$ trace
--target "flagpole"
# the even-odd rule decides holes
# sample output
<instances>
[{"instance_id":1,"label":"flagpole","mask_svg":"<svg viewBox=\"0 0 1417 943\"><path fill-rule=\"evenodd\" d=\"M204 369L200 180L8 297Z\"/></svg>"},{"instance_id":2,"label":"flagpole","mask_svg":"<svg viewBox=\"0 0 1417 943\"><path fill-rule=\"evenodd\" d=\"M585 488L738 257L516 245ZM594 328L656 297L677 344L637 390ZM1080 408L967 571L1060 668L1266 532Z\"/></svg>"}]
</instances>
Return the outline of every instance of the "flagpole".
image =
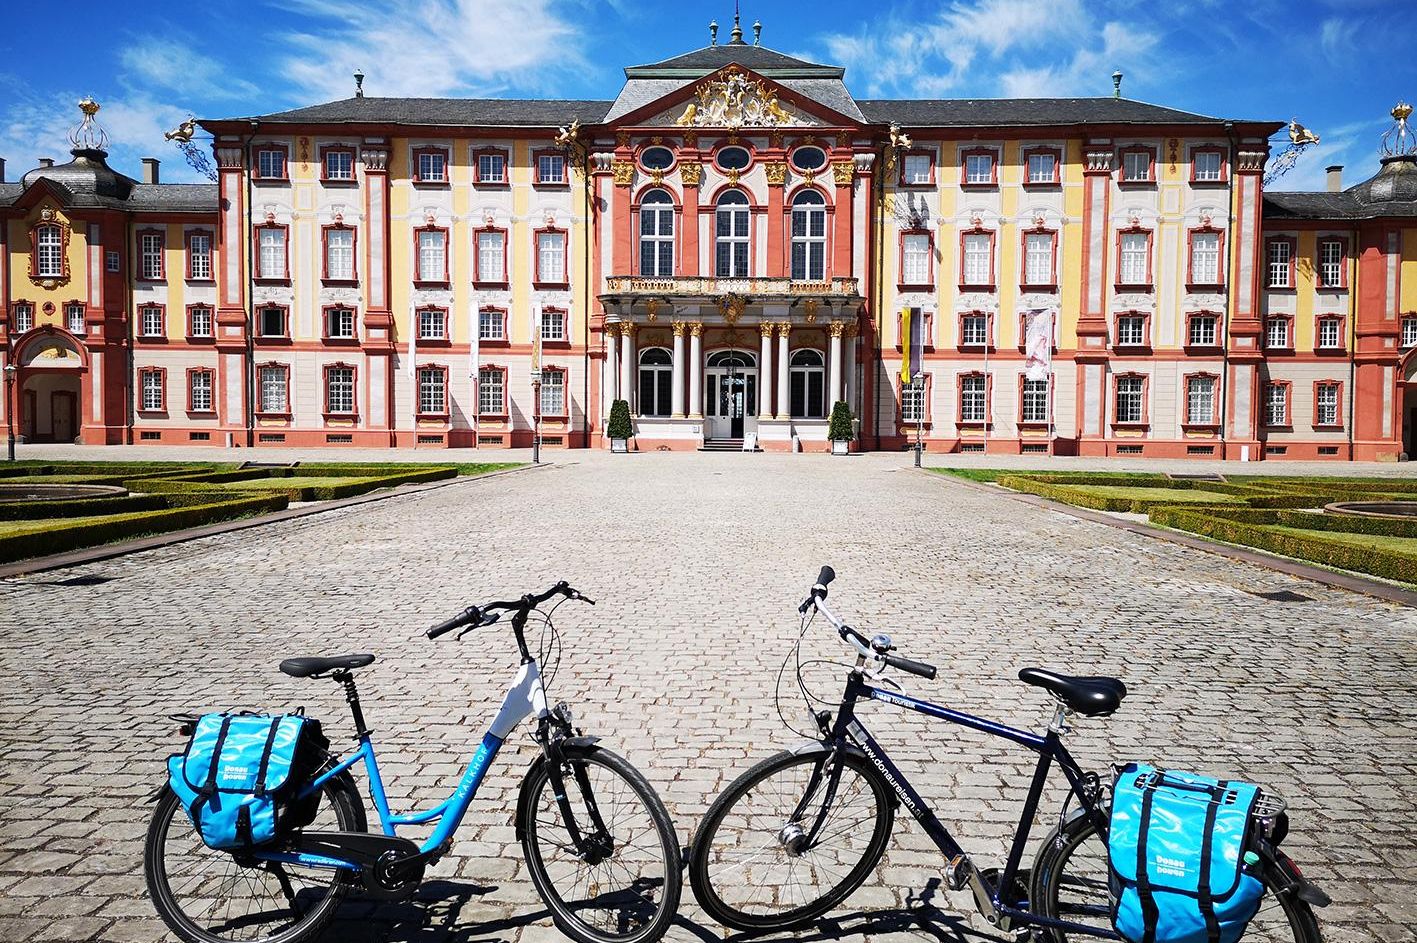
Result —
<instances>
[{"instance_id":1,"label":"flagpole","mask_svg":"<svg viewBox=\"0 0 1417 943\"><path fill-rule=\"evenodd\" d=\"M989 366L989 351L994 341L994 332L996 328L995 315L986 312L986 341L984 346L983 367L985 386L985 411L983 427L983 443L985 455L987 453L987 446L992 416L992 387Z\"/></svg>"},{"instance_id":2,"label":"flagpole","mask_svg":"<svg viewBox=\"0 0 1417 943\"><path fill-rule=\"evenodd\" d=\"M411 401L412 425L412 445L416 450L418 437L417 431L418 425L419 393L417 379L416 352L416 346L418 330L417 302L411 302L409 311L410 317L410 328L408 348L408 369L412 394Z\"/></svg>"},{"instance_id":3,"label":"flagpole","mask_svg":"<svg viewBox=\"0 0 1417 943\"><path fill-rule=\"evenodd\" d=\"M1055 427L1053 390L1054 386L1054 373L1051 360L1052 348L1057 332L1057 308L1050 310L1050 318L1048 339L1049 367L1046 390L1046 405L1048 412L1048 455L1053 456Z\"/></svg>"},{"instance_id":4,"label":"flagpole","mask_svg":"<svg viewBox=\"0 0 1417 943\"><path fill-rule=\"evenodd\" d=\"M543 313L541 303L538 301L533 304L532 315L532 352L533 422L533 464L540 464L540 439L542 372L541 364L542 344L541 338Z\"/></svg>"},{"instance_id":5,"label":"flagpole","mask_svg":"<svg viewBox=\"0 0 1417 943\"><path fill-rule=\"evenodd\" d=\"M480 431L480 305L475 295L472 301L470 339L470 359L469 363L472 394L473 398L472 410L473 448L479 447Z\"/></svg>"}]
</instances>

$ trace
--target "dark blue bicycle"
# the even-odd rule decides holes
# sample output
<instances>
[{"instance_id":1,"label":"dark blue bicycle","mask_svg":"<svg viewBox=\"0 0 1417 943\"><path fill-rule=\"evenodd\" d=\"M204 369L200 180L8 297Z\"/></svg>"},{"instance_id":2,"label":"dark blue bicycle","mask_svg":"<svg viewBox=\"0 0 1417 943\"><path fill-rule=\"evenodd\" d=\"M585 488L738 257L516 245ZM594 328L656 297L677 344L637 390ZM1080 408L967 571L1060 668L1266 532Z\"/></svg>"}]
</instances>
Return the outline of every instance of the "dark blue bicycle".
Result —
<instances>
[{"instance_id":1,"label":"dark blue bicycle","mask_svg":"<svg viewBox=\"0 0 1417 943\"><path fill-rule=\"evenodd\" d=\"M820 613L857 654L836 713L809 709L821 737L763 760L734 781L709 809L691 845L689 875L696 898L711 917L732 928L753 931L786 929L806 923L843 903L868 878L887 847L896 808L903 804L943 854L943 882L952 890L971 888L976 906L991 925L1022 938L1059 943L1081 935L1118 939L1111 927L1106 839L1112 782L1080 768L1062 743L1070 715L1106 716L1118 708L1127 691L1119 679L1070 676L1037 669L1022 670L1020 680L1046 690L1057 702L1051 722L1041 736L976 717L873 684L889 667L932 680L936 667L896 655L889 636L866 637L833 614L824 603L834 571L824 566L812 591L799 608L804 618L796 652L815 615ZM856 702L864 697L1008 740L1038 754L1038 762L1003 869L979 870L855 714ZM1261 837L1258 872L1266 891L1259 914L1249 924L1244 940L1319 943L1319 930L1310 906L1328 901L1276 847L1288 825L1281 798L1265 794L1255 808ZM1030 871L1020 865L1050 768L1055 761L1067 780L1072 811L1066 803L1056 826L1042 842ZM801 687L801 656L796 677Z\"/></svg>"}]
</instances>

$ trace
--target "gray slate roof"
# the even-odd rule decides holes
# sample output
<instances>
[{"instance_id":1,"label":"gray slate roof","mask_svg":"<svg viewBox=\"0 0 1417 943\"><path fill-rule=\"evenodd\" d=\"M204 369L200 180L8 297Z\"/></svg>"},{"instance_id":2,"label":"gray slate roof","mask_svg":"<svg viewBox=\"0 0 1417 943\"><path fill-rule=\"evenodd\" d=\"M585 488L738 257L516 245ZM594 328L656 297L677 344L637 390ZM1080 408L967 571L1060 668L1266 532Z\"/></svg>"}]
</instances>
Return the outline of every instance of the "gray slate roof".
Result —
<instances>
[{"instance_id":1,"label":"gray slate roof","mask_svg":"<svg viewBox=\"0 0 1417 943\"><path fill-rule=\"evenodd\" d=\"M136 212L201 212L214 213L218 210L219 188L216 184L198 184L167 183L163 184L138 184L134 186L127 202L128 208Z\"/></svg>"},{"instance_id":2,"label":"gray slate roof","mask_svg":"<svg viewBox=\"0 0 1417 943\"><path fill-rule=\"evenodd\" d=\"M1396 201L1364 204L1350 191L1336 193L1324 192L1268 192L1264 194L1264 219L1279 222L1286 220L1359 220L1385 218L1417 218L1417 203Z\"/></svg>"},{"instance_id":3,"label":"gray slate roof","mask_svg":"<svg viewBox=\"0 0 1417 943\"><path fill-rule=\"evenodd\" d=\"M1051 126L1071 124L1220 124L1223 119L1191 113L1124 98L1098 97L1090 98L896 100L862 100L857 103L870 121L881 123L897 122L904 127L966 127Z\"/></svg>"},{"instance_id":4,"label":"gray slate roof","mask_svg":"<svg viewBox=\"0 0 1417 943\"><path fill-rule=\"evenodd\" d=\"M453 98L384 98L364 97L346 99L255 117L264 124L392 124L438 126L543 127L557 127L578 118L584 123L600 122L611 102L594 100L490 99ZM249 121L249 117L224 120Z\"/></svg>"}]
</instances>

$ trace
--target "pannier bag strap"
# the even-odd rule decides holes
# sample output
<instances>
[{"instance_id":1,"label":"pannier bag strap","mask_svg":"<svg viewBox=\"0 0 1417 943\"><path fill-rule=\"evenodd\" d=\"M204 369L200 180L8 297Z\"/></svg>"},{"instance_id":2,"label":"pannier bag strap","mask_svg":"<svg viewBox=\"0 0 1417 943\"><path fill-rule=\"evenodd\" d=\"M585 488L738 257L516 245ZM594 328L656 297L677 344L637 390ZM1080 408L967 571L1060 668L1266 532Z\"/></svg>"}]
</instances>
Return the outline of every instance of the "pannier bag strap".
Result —
<instances>
[{"instance_id":1,"label":"pannier bag strap","mask_svg":"<svg viewBox=\"0 0 1417 943\"><path fill-rule=\"evenodd\" d=\"M224 714L214 746L206 780L201 790L203 797L209 799L217 790L217 778L220 765L219 760L223 746L228 734L232 717Z\"/></svg>"},{"instance_id":2,"label":"pannier bag strap","mask_svg":"<svg viewBox=\"0 0 1417 943\"><path fill-rule=\"evenodd\" d=\"M1154 943L1159 914L1148 874L1148 862L1146 850L1149 829L1144 826L1150 819L1154 790L1150 788L1143 788L1140 819L1143 825L1138 836L1136 878L1137 891L1142 910L1144 931L1143 943Z\"/></svg>"},{"instance_id":3,"label":"pannier bag strap","mask_svg":"<svg viewBox=\"0 0 1417 943\"><path fill-rule=\"evenodd\" d=\"M255 795L263 797L266 793L266 779L273 746L281 723L284 718L271 718L271 721L259 764L255 787Z\"/></svg>"},{"instance_id":4,"label":"pannier bag strap","mask_svg":"<svg viewBox=\"0 0 1417 943\"><path fill-rule=\"evenodd\" d=\"M1210 800L1207 804L1204 825L1204 834L1207 839L1201 842L1200 855L1200 878L1198 888L1198 905L1206 924L1208 943L1220 943L1220 927L1215 912L1211 889L1211 874L1213 842L1210 837L1214 831L1218 809L1223 801L1230 784L1226 782L1210 788Z\"/></svg>"}]
</instances>

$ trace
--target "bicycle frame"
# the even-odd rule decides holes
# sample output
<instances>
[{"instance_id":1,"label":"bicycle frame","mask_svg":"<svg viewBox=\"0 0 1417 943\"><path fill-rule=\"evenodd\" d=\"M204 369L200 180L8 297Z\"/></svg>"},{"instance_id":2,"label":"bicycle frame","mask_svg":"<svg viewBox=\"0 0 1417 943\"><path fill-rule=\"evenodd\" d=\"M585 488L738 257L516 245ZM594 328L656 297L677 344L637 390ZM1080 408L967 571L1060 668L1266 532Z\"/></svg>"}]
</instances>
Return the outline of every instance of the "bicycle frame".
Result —
<instances>
[{"instance_id":1,"label":"bicycle frame","mask_svg":"<svg viewBox=\"0 0 1417 943\"><path fill-rule=\"evenodd\" d=\"M1055 725L1042 736L868 684L860 670L850 671L845 692L828 740L834 747L848 741L859 747L938 848L949 860L968 859L967 854L854 713L857 700L865 697L1017 743L1040 755L1005 866L996 884L972 868L970 878L978 899L981 891L1007 930L1009 922L1057 929L1111 939L1120 939L1116 932L1034 914L1004 892L1013 886L1051 764L1057 762L1086 814L1101 817L1095 797L1085 786L1086 776L1063 745ZM836 786L833 774L824 805L829 803ZM816 775L805 791L810 797L818 784Z\"/></svg>"},{"instance_id":2,"label":"bicycle frame","mask_svg":"<svg viewBox=\"0 0 1417 943\"><path fill-rule=\"evenodd\" d=\"M425 824L436 821L438 825L418 849L421 856L441 853L449 844L501 746L514 728L527 717L545 718L550 714L537 660L529 659L521 664L500 709L470 760L458 785L448 797L428 810L397 815L391 812L377 761L372 735L356 714L359 727L359 748L310 782L298 795L303 798L317 791L333 778L362 762L369 781L369 791L379 818L382 834L395 837L397 826ZM362 866L351 860L305 852L265 850L252 852L257 859L316 868L361 870Z\"/></svg>"}]
</instances>

